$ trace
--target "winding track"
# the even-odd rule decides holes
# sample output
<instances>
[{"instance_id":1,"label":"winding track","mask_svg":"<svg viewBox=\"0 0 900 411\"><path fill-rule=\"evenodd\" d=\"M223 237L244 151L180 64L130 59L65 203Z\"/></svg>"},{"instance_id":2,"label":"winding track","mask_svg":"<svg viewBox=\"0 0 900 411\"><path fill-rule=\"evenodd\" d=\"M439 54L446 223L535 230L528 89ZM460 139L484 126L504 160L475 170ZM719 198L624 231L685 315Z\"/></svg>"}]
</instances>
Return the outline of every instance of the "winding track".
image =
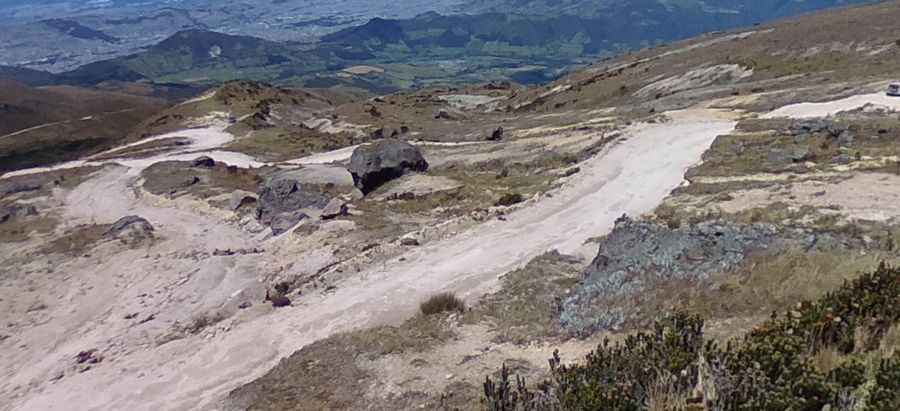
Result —
<instances>
[{"instance_id":1,"label":"winding track","mask_svg":"<svg viewBox=\"0 0 900 411\"><path fill-rule=\"evenodd\" d=\"M308 297L303 305L288 307L239 324L227 332L206 340L198 335L160 346L129 347L123 355L86 373L71 375L38 391L30 391L16 401L13 408L24 410L70 410L75 403L80 410L217 409L218 401L232 389L265 373L281 359L307 344L341 331L401 321L414 313L419 301L438 291L453 290L471 300L493 289L499 276L554 248L565 253L579 253L587 239L606 233L621 214L638 215L652 210L670 191L682 183L685 170L697 162L716 136L732 131L735 125L729 113L705 110L670 113L673 121L660 124L639 124L625 131L625 138L579 166L583 170L551 195L509 215L507 221L490 221L451 238L431 243L406 253L404 261L392 260L345 282L333 294ZM112 304L96 311L104 321L87 317L84 324L75 324L71 335L48 350L50 359L69 354L73 348L116 337L116 328L104 323L122 317L127 307ZM162 221L164 235L194 242L208 241L225 246L229 243L222 230L191 229L187 237L179 226L188 217L180 210L176 221ZM245 286L250 277L233 267L221 266L214 272L198 266L201 285L206 276L214 276L219 298L228 284ZM92 193L80 193L78 198L126 193L133 180L108 173ZM108 266L136 267L133 253L109 257ZM203 300L203 288L196 288L185 294ZM128 203L124 211L148 205ZM95 207L81 207L76 210L90 214ZM128 287L159 286L142 282ZM176 282L178 271L164 281ZM155 212L156 218L165 219L166 212ZM161 277L167 273L147 273ZM193 280L188 286L200 287Z\"/></svg>"}]
</instances>

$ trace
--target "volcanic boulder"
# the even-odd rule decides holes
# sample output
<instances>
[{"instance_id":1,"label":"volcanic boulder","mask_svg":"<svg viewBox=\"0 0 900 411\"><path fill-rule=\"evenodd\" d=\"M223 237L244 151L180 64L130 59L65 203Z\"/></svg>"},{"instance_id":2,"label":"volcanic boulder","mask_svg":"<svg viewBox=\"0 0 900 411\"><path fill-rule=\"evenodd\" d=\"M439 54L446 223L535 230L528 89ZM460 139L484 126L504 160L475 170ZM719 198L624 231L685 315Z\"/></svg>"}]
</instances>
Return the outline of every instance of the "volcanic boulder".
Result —
<instances>
[{"instance_id":1,"label":"volcanic boulder","mask_svg":"<svg viewBox=\"0 0 900 411\"><path fill-rule=\"evenodd\" d=\"M425 172L429 165L418 148L409 143L393 139L384 139L371 144L361 146L355 149L351 156L349 169L355 184L363 193L367 194L388 181L397 178L410 171Z\"/></svg>"},{"instance_id":2,"label":"volcanic boulder","mask_svg":"<svg viewBox=\"0 0 900 411\"><path fill-rule=\"evenodd\" d=\"M318 209L325 208L330 198L313 184L308 184L298 179L295 173L285 172L276 175L267 180L260 189L257 207L257 218L261 223L272 227L273 234L278 235L309 216L301 210L314 208Z\"/></svg>"},{"instance_id":3,"label":"volcanic boulder","mask_svg":"<svg viewBox=\"0 0 900 411\"><path fill-rule=\"evenodd\" d=\"M123 217L113 223L105 233L108 238L114 238L119 239L128 243L138 243L153 238L154 228L149 221L139 216L132 215Z\"/></svg>"}]
</instances>

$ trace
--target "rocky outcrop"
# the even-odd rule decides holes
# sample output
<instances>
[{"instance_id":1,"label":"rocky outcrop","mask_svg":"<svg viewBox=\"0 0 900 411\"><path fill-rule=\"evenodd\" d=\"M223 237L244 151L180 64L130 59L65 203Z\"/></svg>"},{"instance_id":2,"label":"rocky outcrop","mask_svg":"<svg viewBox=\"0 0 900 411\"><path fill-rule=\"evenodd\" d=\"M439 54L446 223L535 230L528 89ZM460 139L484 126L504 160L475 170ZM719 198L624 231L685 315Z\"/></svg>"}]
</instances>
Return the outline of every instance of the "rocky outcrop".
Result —
<instances>
[{"instance_id":1,"label":"rocky outcrop","mask_svg":"<svg viewBox=\"0 0 900 411\"><path fill-rule=\"evenodd\" d=\"M155 230L151 223L145 219L139 216L132 215L130 216L122 217L110 226L105 233L106 238L112 238L121 240L127 243L138 243L153 238L153 233Z\"/></svg>"},{"instance_id":2,"label":"rocky outcrop","mask_svg":"<svg viewBox=\"0 0 900 411\"><path fill-rule=\"evenodd\" d=\"M785 229L766 224L743 225L722 221L706 222L691 226L674 229L650 221L636 221L624 216L617 220L614 229L599 243L599 252L584 272L582 281L560 307L560 321L565 328L575 334L587 334L600 330L616 329L635 317L640 309L640 297L653 285L668 281L678 281L686 284L701 281L716 273L723 273L737 268L750 253L767 250L779 250L793 247L807 250L845 248L845 241L830 234L813 233L798 229Z\"/></svg>"},{"instance_id":3,"label":"rocky outcrop","mask_svg":"<svg viewBox=\"0 0 900 411\"><path fill-rule=\"evenodd\" d=\"M192 161L192 167L211 168L217 164L213 158L206 156L202 156L197 158Z\"/></svg>"},{"instance_id":4,"label":"rocky outcrop","mask_svg":"<svg viewBox=\"0 0 900 411\"><path fill-rule=\"evenodd\" d=\"M236 190L231 193L229 200L228 206L229 210L233 211L237 211L243 208L248 207L255 206L258 201L257 195L246 191L240 190Z\"/></svg>"},{"instance_id":5,"label":"rocky outcrop","mask_svg":"<svg viewBox=\"0 0 900 411\"><path fill-rule=\"evenodd\" d=\"M334 218L342 216L346 216L348 213L348 209L347 205L345 201L339 198L332 198L322 211L320 218L324 220L334 219Z\"/></svg>"},{"instance_id":6,"label":"rocky outcrop","mask_svg":"<svg viewBox=\"0 0 900 411\"><path fill-rule=\"evenodd\" d=\"M0 224L7 222L14 219L38 215L36 207L31 205L11 204L13 205L0 206Z\"/></svg>"},{"instance_id":7,"label":"rocky outcrop","mask_svg":"<svg viewBox=\"0 0 900 411\"><path fill-rule=\"evenodd\" d=\"M350 160L349 170L357 187L366 194L372 191L386 182L401 176L407 172L412 171L425 172L429 165L418 148L409 143L393 139L385 139L374 143L361 146L355 149Z\"/></svg>"},{"instance_id":8,"label":"rocky outcrop","mask_svg":"<svg viewBox=\"0 0 900 411\"><path fill-rule=\"evenodd\" d=\"M290 172L284 172L275 175L267 180L260 188L257 209L257 218L262 224L270 226L274 235L279 235L309 216L304 210L312 208L320 209L325 207L329 201L329 197L318 187L312 184L305 183Z\"/></svg>"}]
</instances>

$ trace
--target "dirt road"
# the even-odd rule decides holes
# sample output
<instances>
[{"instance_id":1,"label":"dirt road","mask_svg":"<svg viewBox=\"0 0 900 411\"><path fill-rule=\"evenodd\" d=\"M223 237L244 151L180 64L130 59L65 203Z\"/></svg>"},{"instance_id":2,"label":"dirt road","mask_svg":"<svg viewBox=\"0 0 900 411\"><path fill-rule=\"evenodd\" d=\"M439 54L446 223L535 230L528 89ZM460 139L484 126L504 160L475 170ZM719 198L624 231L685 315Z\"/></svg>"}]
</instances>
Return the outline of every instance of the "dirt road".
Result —
<instances>
[{"instance_id":1,"label":"dirt road","mask_svg":"<svg viewBox=\"0 0 900 411\"><path fill-rule=\"evenodd\" d=\"M638 215L652 210L669 192L683 181L684 171L699 160L716 136L733 130L735 123L727 113L705 110L671 113L672 122L636 125L624 132L624 139L580 165L582 171L550 195L508 216L507 221L493 220L445 240L430 243L351 278L331 294L306 296L294 306L237 321L214 333L193 335L161 345L149 343L143 334L151 332L122 319L141 301L141 310L155 312L158 319L184 318L184 311L220 304L250 287L256 275L273 266L306 263L297 257L263 254L243 258L198 260L182 255L195 248L248 246L253 242L234 229L217 226L213 220L198 217L192 222L190 210L154 210L150 200L128 198L133 177L110 171L69 196L69 217L88 220L107 213L140 213L159 223L163 242L153 249L119 254L105 254L99 249L88 260L65 267L75 278L90 271L89 288L73 288L68 301L76 309L51 307L51 320L26 331L30 344L13 354L19 366L6 368L0 407L23 410L159 410L218 409L220 399L232 389L265 373L281 358L314 341L342 331L401 321L414 313L420 301L433 293L451 289L471 300L493 289L500 275L551 249L586 255L593 250L583 245L587 239L606 233L621 214ZM85 373L76 373L49 384L58 364L80 350L103 344L119 348L111 360ZM115 288L104 290L100 301L95 298L106 276L116 276ZM257 244L277 249L280 237ZM90 202L105 195L124 198Z\"/></svg>"}]
</instances>

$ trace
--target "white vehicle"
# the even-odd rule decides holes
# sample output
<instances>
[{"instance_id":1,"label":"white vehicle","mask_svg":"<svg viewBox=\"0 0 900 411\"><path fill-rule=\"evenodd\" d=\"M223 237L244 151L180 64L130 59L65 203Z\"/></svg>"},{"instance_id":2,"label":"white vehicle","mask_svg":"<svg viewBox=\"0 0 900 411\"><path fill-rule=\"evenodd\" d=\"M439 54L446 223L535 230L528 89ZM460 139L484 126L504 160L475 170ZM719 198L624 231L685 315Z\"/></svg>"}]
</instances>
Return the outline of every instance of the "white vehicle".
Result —
<instances>
[{"instance_id":1,"label":"white vehicle","mask_svg":"<svg viewBox=\"0 0 900 411\"><path fill-rule=\"evenodd\" d=\"M888 87L887 91L887 95L890 96L895 96L900 97L900 83L891 83Z\"/></svg>"}]
</instances>

